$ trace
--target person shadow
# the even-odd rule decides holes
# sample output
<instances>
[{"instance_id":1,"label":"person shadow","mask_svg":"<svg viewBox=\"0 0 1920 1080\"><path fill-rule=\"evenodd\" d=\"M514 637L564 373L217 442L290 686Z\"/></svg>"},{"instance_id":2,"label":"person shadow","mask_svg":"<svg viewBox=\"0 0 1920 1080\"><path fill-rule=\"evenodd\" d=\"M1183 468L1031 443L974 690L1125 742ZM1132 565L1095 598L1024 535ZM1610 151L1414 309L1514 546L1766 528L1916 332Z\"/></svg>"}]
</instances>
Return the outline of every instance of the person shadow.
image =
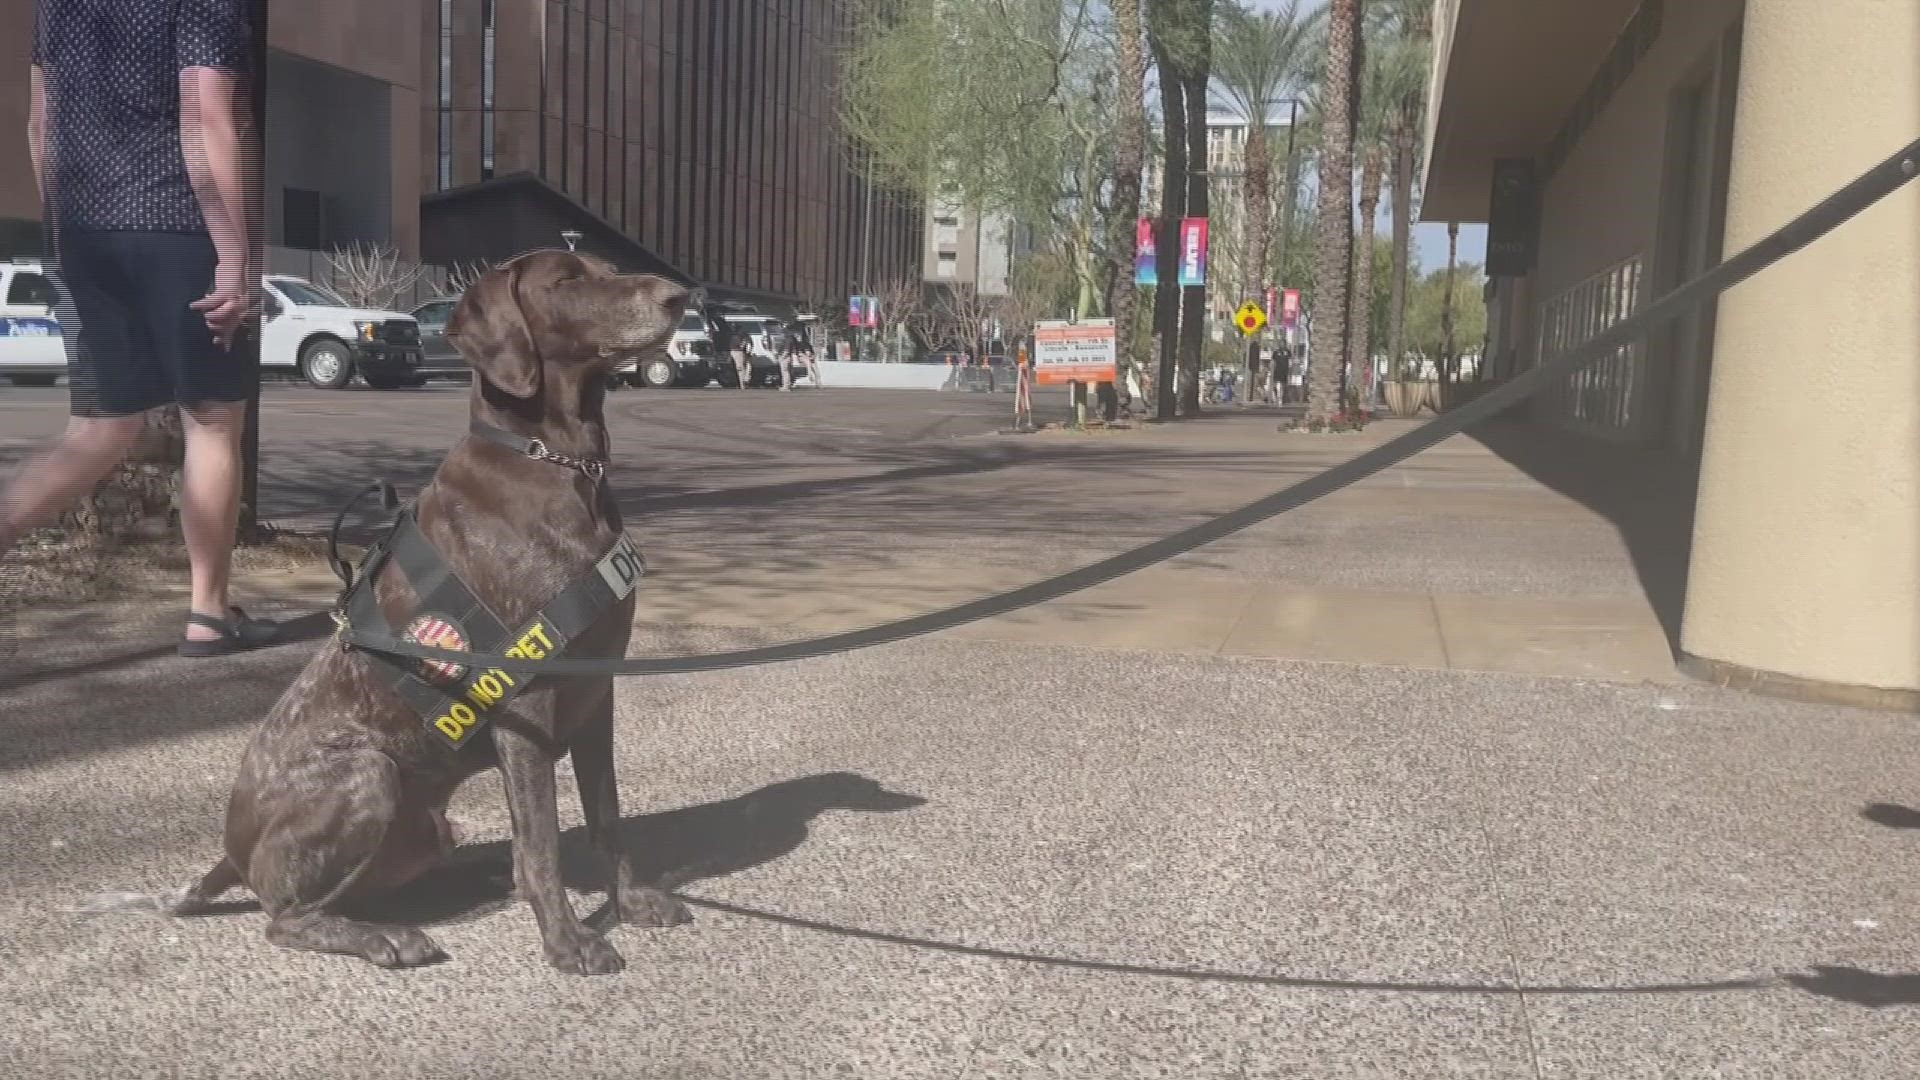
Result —
<instances>
[{"instance_id":1,"label":"person shadow","mask_svg":"<svg viewBox=\"0 0 1920 1080\"><path fill-rule=\"evenodd\" d=\"M622 841L632 856L635 881L674 891L694 882L731 875L776 861L798 849L809 837L813 820L827 811L899 812L925 805L923 797L890 790L877 781L852 772L830 772L777 782L730 799L626 817L621 825ZM459 847L448 862L406 885L359 905L368 917L384 921L426 926L475 921L514 903L510 840L498 840ZM596 895L607 886L607 869L588 841L583 825L562 832L560 869L566 887ZM604 907L587 921L602 921L607 913Z\"/></svg>"}]
</instances>

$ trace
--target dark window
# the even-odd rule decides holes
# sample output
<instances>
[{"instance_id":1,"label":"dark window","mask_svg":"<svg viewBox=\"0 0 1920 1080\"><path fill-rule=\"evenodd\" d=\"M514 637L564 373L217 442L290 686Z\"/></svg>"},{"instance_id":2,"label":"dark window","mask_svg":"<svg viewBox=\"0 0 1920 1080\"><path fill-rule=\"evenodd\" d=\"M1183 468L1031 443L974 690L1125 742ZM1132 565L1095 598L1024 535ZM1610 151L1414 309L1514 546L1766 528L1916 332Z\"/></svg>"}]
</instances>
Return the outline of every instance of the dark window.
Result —
<instances>
[{"instance_id":1,"label":"dark window","mask_svg":"<svg viewBox=\"0 0 1920 1080\"><path fill-rule=\"evenodd\" d=\"M497 0L482 0L482 93L481 180L493 179L496 166L496 123L495 102L496 80L496 12Z\"/></svg>"},{"instance_id":2,"label":"dark window","mask_svg":"<svg viewBox=\"0 0 1920 1080\"><path fill-rule=\"evenodd\" d=\"M438 0L437 126L437 187L442 190L452 187L452 81L451 76L452 54L452 0Z\"/></svg>"},{"instance_id":3,"label":"dark window","mask_svg":"<svg viewBox=\"0 0 1920 1080\"><path fill-rule=\"evenodd\" d=\"M285 187L283 191L283 240L287 247L308 250L321 250L324 246L325 236L322 195L317 191Z\"/></svg>"}]
</instances>

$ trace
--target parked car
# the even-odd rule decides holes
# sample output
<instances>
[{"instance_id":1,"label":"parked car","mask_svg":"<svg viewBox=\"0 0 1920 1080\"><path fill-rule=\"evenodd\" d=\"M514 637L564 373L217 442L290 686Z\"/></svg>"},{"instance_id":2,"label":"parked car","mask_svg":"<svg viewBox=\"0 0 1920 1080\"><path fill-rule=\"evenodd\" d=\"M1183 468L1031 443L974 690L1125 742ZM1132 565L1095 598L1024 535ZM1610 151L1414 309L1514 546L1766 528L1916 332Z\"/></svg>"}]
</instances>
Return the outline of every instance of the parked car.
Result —
<instances>
[{"instance_id":1,"label":"parked car","mask_svg":"<svg viewBox=\"0 0 1920 1080\"><path fill-rule=\"evenodd\" d=\"M0 373L16 386L51 386L67 370L63 338L54 312L56 296L52 283L37 261L0 262Z\"/></svg>"},{"instance_id":2,"label":"parked car","mask_svg":"<svg viewBox=\"0 0 1920 1080\"><path fill-rule=\"evenodd\" d=\"M631 385L657 388L680 387L703 387L714 381L715 371L712 343L704 320L697 309L689 308L664 349L622 366L617 373Z\"/></svg>"},{"instance_id":3,"label":"parked car","mask_svg":"<svg viewBox=\"0 0 1920 1080\"><path fill-rule=\"evenodd\" d=\"M373 389L388 389L425 384L419 323L411 314L354 307L327 288L292 275L267 275L263 280L265 299L261 345L261 368L295 370L312 386L327 389L345 388L357 373Z\"/></svg>"},{"instance_id":4,"label":"parked car","mask_svg":"<svg viewBox=\"0 0 1920 1080\"><path fill-rule=\"evenodd\" d=\"M446 328L459 298L439 297L421 304L410 313L418 324L422 358L417 373L424 377L471 377L471 366L446 337Z\"/></svg>"}]
</instances>

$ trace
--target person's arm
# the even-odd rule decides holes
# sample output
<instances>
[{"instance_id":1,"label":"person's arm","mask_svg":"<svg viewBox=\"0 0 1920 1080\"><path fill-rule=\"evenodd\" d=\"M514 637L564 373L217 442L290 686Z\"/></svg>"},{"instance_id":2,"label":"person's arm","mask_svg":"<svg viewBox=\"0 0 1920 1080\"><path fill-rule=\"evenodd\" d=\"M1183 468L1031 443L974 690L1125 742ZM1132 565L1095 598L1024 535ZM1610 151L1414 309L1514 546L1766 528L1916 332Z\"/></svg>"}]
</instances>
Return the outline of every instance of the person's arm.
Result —
<instances>
[{"instance_id":1,"label":"person's arm","mask_svg":"<svg viewBox=\"0 0 1920 1080\"><path fill-rule=\"evenodd\" d=\"M52 208L48 200L49 178L46 174L47 156L48 115L45 72L51 61L51 49L43 3L36 3L30 53L30 95L28 129L28 149L38 195L45 214L52 214Z\"/></svg>"},{"instance_id":2,"label":"person's arm","mask_svg":"<svg viewBox=\"0 0 1920 1080\"><path fill-rule=\"evenodd\" d=\"M47 113L43 70L37 62L30 68L30 103L28 125L29 154L37 190L41 204L49 209L47 201L48 182L44 173Z\"/></svg>"},{"instance_id":3,"label":"person's arm","mask_svg":"<svg viewBox=\"0 0 1920 1080\"><path fill-rule=\"evenodd\" d=\"M252 43L245 0L182 0L174 35L179 76L181 141L186 168L220 263L212 292L200 305L217 337L227 342L245 312L258 267L253 266L250 190L258 151L245 77Z\"/></svg>"}]
</instances>

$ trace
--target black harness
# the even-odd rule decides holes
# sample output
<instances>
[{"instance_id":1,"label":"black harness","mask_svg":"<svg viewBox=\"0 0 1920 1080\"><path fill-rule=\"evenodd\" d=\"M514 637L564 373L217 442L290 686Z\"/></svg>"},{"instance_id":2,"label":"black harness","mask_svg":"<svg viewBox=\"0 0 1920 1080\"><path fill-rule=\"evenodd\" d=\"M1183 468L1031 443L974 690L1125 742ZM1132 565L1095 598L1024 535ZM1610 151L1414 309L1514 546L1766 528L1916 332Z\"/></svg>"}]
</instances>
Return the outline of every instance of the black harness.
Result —
<instances>
[{"instance_id":1,"label":"black harness","mask_svg":"<svg viewBox=\"0 0 1920 1080\"><path fill-rule=\"evenodd\" d=\"M342 635L351 627L430 647L536 661L556 657L636 589L645 567L638 549L622 534L590 571L571 584L521 626L509 627L472 592L420 530L414 505L399 509L388 532L369 547L356 572L337 552L338 533L347 511L365 495L379 492L387 509L399 506L391 486L382 481L359 495L337 515L329 540L335 570L345 583L332 615ZM469 744L477 731L538 677L490 668L472 668L430 660L413 660L360 649L374 664L383 681L419 714L425 727L456 751ZM508 447L528 457L572 468L598 483L605 478L606 462L557 454L539 442L474 421L471 430L475 436ZM374 578L390 562L398 568L419 598L415 612L396 634L375 598Z\"/></svg>"}]
</instances>

